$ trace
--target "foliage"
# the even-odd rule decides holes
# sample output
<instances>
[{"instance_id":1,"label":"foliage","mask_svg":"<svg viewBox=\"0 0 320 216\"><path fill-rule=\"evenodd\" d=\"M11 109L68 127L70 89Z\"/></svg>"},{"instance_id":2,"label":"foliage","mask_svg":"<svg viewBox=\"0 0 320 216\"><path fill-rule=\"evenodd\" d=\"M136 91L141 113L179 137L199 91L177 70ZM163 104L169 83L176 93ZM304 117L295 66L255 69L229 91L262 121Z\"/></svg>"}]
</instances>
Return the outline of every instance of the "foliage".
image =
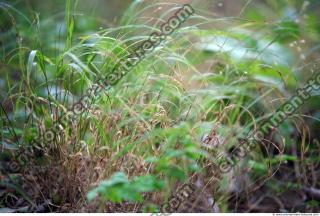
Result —
<instances>
[{"instance_id":1,"label":"foliage","mask_svg":"<svg viewBox=\"0 0 320 216\"><path fill-rule=\"evenodd\" d=\"M1 105L0 114L1 166L0 206L3 211L35 212L86 211L100 206L99 211L154 211L165 202L180 184L199 178L216 201L222 211L260 211L246 208L259 205L251 202L260 198L255 192L280 197L292 190L302 190L306 187L319 187L319 118L319 92L314 92L310 101L295 115L265 137L264 141L236 166L230 175L220 173L216 168L219 158L228 154L234 144L238 142L239 134L252 131L286 101L299 86L303 86L311 73L315 73L319 55L319 5L317 1L284 1L274 0L233 2L233 11L228 11L228 3L209 1L194 1L195 15L191 17L114 86L107 87L89 100L90 104L74 123L57 124L59 118L78 101L97 80L111 73L118 61L129 54L162 25L181 6L167 1L133 1L130 5L121 0L125 10L117 23L102 16L110 16L115 8L109 7L100 13L90 12L95 3L99 6L91 11L102 10L102 1L38 1L4 1L0 2L0 90ZM278 207L280 199L276 198L276 209L285 208L289 211L316 211L318 202L310 198L299 201L301 209L285 205ZM53 127L61 128L61 132L53 142L45 142L44 132ZM213 135L218 144L213 146L204 145L203 138L209 134ZM114 210L119 204L126 205L120 210ZM118 204L106 206L104 201ZM238 179L246 179L245 183L239 183ZM212 7L215 13L208 12Z\"/></svg>"},{"instance_id":2,"label":"foliage","mask_svg":"<svg viewBox=\"0 0 320 216\"><path fill-rule=\"evenodd\" d=\"M132 181L128 180L124 173L118 172L111 176L109 180L104 181L100 182L98 187L88 192L87 197L89 201L93 200L99 193L103 199L111 201L117 203L125 200L130 201L139 201L139 202L143 201L143 196L139 193L146 192L150 192L160 190L162 189L164 185L162 181L157 180L154 176L150 175L142 176L137 176L132 179Z\"/></svg>"}]
</instances>

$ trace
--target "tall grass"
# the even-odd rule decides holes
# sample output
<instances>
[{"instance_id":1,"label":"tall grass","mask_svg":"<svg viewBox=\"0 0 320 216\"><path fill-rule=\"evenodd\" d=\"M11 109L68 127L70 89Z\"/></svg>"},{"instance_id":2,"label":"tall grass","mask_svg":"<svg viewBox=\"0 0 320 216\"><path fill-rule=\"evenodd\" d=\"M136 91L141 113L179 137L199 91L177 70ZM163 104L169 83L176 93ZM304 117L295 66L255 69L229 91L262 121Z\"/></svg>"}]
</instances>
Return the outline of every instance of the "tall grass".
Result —
<instances>
[{"instance_id":1,"label":"tall grass","mask_svg":"<svg viewBox=\"0 0 320 216\"><path fill-rule=\"evenodd\" d=\"M136 1L130 6L120 22L121 26L106 28L92 34L75 37L75 14L77 2L66 0L64 43L63 49L57 48L54 55L42 51L41 47L27 47L18 39L15 50L3 56L2 61L9 67L17 68L20 74L18 82L8 77L1 112L2 159L8 164L18 164L18 172L6 169L8 181L5 177L1 184L12 190L4 196L1 205L23 211L144 211L154 211L167 199L178 184L189 182L201 182L201 187L214 198L222 211L228 211L229 200L243 191L255 191L265 186L265 182L273 178L284 162L292 161L298 166L304 167L297 152L293 156L289 142L294 141L302 149L309 148L318 149L318 144L307 145L312 139L307 135L308 127L303 118L304 114L298 114L265 138L265 142L238 164L231 174L222 174L216 166L221 155L227 155L231 147L238 142L238 135L243 131L248 132L254 129L291 95L290 91L299 85L298 78L302 72L297 71L299 65L292 64L297 58L290 54L289 43L299 39L295 27L283 21L266 22L236 17L215 17L198 8L192 17L132 70L118 83L92 98L92 105L71 124L61 125L61 135L51 144L43 142L43 133L54 126L61 115L80 99L83 93L100 78L111 72L118 60L129 54L167 19L180 5L172 3L154 3L147 5ZM13 13L17 10L6 4L1 4L17 34L17 39L21 38ZM220 139L217 146L203 146L202 138L211 132ZM16 197L22 197L23 203L28 202L28 208L23 208L16 201L8 202ZM159 17L148 17L148 10L159 13ZM89 203L86 195L93 190L98 197L92 196ZM241 182L236 176L248 176ZM20 155L25 155L28 148L27 160ZM6 102L12 110L7 112ZM32 23L39 20L35 17ZM159 6L164 8L159 12ZM31 29L37 28L32 24Z\"/></svg>"}]
</instances>

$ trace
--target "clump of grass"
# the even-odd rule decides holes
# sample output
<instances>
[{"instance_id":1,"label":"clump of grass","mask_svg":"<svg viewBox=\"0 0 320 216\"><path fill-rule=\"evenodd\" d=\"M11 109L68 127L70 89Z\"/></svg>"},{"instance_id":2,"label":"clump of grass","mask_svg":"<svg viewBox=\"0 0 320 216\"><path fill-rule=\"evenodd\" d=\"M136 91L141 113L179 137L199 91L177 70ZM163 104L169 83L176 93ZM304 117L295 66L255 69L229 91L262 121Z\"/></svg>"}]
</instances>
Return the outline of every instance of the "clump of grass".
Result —
<instances>
[{"instance_id":1,"label":"clump of grass","mask_svg":"<svg viewBox=\"0 0 320 216\"><path fill-rule=\"evenodd\" d=\"M64 48L54 57L47 55L39 49L25 50L20 42L13 59L18 62L22 75L19 86L11 85L13 81L8 81L8 94L5 98L12 106L12 116L2 107L2 140L9 143L4 145L3 160L10 164L15 161L21 167L17 173L6 172L8 194L3 206L15 208L21 207L15 197L22 197L23 203L27 202L29 207L17 211L143 211L150 203L160 207L177 185L186 182L202 182L201 187L210 193L223 211L227 211L229 201L241 191L255 191L276 174L284 160L297 161L297 151L292 159L282 144L289 140L299 122L294 118L266 137L264 142L235 168L233 175L221 173L217 167L218 158L227 153L238 140L238 134L255 129L260 122L275 110L279 102L289 95L289 90L297 85L296 76L290 67L290 58L278 58L279 62L270 62L276 56L275 49L287 54L282 31L283 23L254 22L250 19L226 18L215 18L200 10L147 57L116 85L93 98L91 106L72 123L61 125L62 130L53 143L43 142L43 133L57 124L59 117L65 113L95 81L111 72L119 59L125 56L148 37L179 5L168 3L155 3L148 5L133 3L121 21L123 25L102 30L93 34L81 36L79 40L74 38L74 23L73 4L68 0L66 4L66 39ZM146 11L158 11L159 5L169 9L149 24L138 18ZM216 146L204 146L201 137L212 132L219 138ZM308 127L301 123L303 137L295 139L303 149L308 138L306 132ZM92 190L96 196L92 203L87 200L87 193ZM165 185L161 192L156 191L160 188L156 181L163 181ZM223 50L224 45L229 42L232 50ZM122 192L127 189L133 191L130 196ZM238 175L245 176L243 181L235 179ZM235 58L238 51L242 54L242 59ZM148 180L147 186L141 183L141 179ZM132 16L132 11L136 11L137 17ZM244 174L250 170L250 178ZM235 48L235 43L239 43L240 48ZM226 29L219 26L231 26ZM291 33L287 39L292 40ZM277 31L269 32L276 27ZM24 149L29 149L28 155Z\"/></svg>"}]
</instances>

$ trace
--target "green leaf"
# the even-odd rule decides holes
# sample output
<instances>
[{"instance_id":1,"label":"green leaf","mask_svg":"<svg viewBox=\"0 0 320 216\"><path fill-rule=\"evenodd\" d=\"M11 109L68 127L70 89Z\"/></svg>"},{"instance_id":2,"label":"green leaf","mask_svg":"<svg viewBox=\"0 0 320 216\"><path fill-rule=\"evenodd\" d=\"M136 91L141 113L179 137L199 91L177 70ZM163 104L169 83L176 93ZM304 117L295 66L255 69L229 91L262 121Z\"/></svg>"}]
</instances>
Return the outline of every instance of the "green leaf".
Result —
<instances>
[{"instance_id":1,"label":"green leaf","mask_svg":"<svg viewBox=\"0 0 320 216\"><path fill-rule=\"evenodd\" d=\"M116 172L115 174L111 176L110 180L101 182L100 186L107 187L119 184L124 184L129 183L129 182L125 174L121 172Z\"/></svg>"},{"instance_id":2,"label":"green leaf","mask_svg":"<svg viewBox=\"0 0 320 216\"><path fill-rule=\"evenodd\" d=\"M176 158L180 157L184 155L184 151L180 150L168 149L167 152L166 157L171 158Z\"/></svg>"},{"instance_id":3,"label":"green leaf","mask_svg":"<svg viewBox=\"0 0 320 216\"><path fill-rule=\"evenodd\" d=\"M115 201L121 201L121 199L119 196L117 188L113 188L111 187L116 187L120 185L125 185L129 183L129 182L125 174L121 172L118 172L111 176L111 177L109 180L103 181L100 183L98 187L88 192L87 197L88 201L92 201L98 194L102 194L105 199Z\"/></svg>"},{"instance_id":4,"label":"green leaf","mask_svg":"<svg viewBox=\"0 0 320 216\"><path fill-rule=\"evenodd\" d=\"M185 173L181 168L174 166L172 166L168 167L170 166L166 167L167 168L162 171L169 177L174 178L178 180L181 180L182 181L186 179L186 177Z\"/></svg>"},{"instance_id":5,"label":"green leaf","mask_svg":"<svg viewBox=\"0 0 320 216\"><path fill-rule=\"evenodd\" d=\"M145 162L150 163L154 163L158 161L159 160L155 157L149 157L145 159Z\"/></svg>"},{"instance_id":6,"label":"green leaf","mask_svg":"<svg viewBox=\"0 0 320 216\"><path fill-rule=\"evenodd\" d=\"M96 188L92 190L87 193L87 199L90 203L97 195L98 197L98 192L97 188Z\"/></svg>"},{"instance_id":7,"label":"green leaf","mask_svg":"<svg viewBox=\"0 0 320 216\"><path fill-rule=\"evenodd\" d=\"M148 192L162 189L164 185L163 181L160 181L151 175L142 176L134 177L131 183L127 178L125 174L121 172L117 172L108 180L101 182L98 187L88 192L87 197L88 201L92 201L96 197L99 195L105 200L109 200L115 203L120 202L124 200L136 202L140 202L143 201L143 196L139 193L144 192Z\"/></svg>"},{"instance_id":8,"label":"green leaf","mask_svg":"<svg viewBox=\"0 0 320 216\"><path fill-rule=\"evenodd\" d=\"M257 162L252 160L251 160L248 162L250 167L252 167L253 170L257 172L263 173L267 171L267 167L266 164Z\"/></svg>"},{"instance_id":9,"label":"green leaf","mask_svg":"<svg viewBox=\"0 0 320 216\"><path fill-rule=\"evenodd\" d=\"M274 33L279 37L279 41L286 41L286 42L295 40L299 38L300 34L300 32L299 25L293 21L283 21L279 23L280 24L273 29Z\"/></svg>"},{"instance_id":10,"label":"green leaf","mask_svg":"<svg viewBox=\"0 0 320 216\"><path fill-rule=\"evenodd\" d=\"M160 181L153 176L151 175L145 175L147 176L143 176L135 177L133 180L132 185L137 191L142 192L147 192L151 191L158 190L162 189L164 186L164 182L162 181Z\"/></svg>"}]
</instances>

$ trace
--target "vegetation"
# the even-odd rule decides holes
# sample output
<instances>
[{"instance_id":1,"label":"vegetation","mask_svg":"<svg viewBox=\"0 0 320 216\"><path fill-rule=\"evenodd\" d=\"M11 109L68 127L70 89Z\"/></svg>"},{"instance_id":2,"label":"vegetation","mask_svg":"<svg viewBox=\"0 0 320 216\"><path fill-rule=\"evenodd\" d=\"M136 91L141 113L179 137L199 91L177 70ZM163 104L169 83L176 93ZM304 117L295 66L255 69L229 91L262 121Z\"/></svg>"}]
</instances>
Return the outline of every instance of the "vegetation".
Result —
<instances>
[{"instance_id":1,"label":"vegetation","mask_svg":"<svg viewBox=\"0 0 320 216\"><path fill-rule=\"evenodd\" d=\"M314 74L318 73L320 23L319 18L319 2L296 0L288 1L270 0L248 1L193 1L194 14L149 54L114 86L106 86L104 82L96 82L114 71L119 60L129 55L179 9L185 2L173 3L166 1L134 1L127 5L123 3L126 9L118 20L102 19L102 15L90 14L86 1L69 0L46 3L27 1L0 1L0 84L1 112L0 132L1 144L0 212L157 212L183 184L194 184L201 191L191 195L203 200L204 209L190 208L184 211L201 212L205 211L236 212L319 212L320 192L319 91L314 91L312 96L297 113L287 119L279 128L275 128L227 174L219 169L219 159L227 157L248 133L255 130L295 93ZM60 121L61 117L79 101L94 84L98 84L102 90L86 98L88 106L71 121ZM54 128L59 128L52 142L47 142L46 131ZM104 1L92 1L100 5Z\"/></svg>"}]
</instances>

